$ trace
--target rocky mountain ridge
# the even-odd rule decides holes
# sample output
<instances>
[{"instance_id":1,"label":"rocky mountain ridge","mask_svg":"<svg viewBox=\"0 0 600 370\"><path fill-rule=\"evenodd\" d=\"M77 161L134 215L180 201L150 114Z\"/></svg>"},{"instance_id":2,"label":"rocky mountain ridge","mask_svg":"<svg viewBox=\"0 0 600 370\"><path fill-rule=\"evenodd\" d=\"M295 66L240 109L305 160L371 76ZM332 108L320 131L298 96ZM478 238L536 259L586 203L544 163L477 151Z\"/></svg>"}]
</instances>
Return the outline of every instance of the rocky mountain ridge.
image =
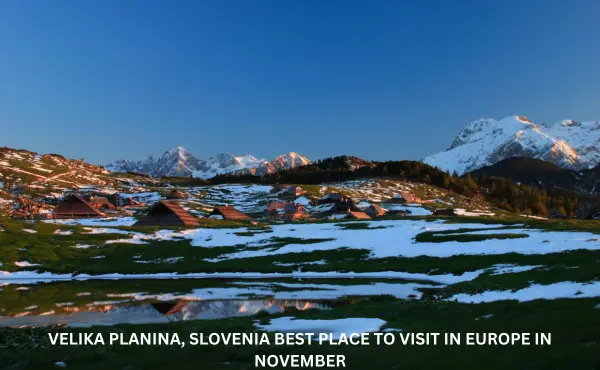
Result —
<instances>
[{"instance_id":1,"label":"rocky mountain ridge","mask_svg":"<svg viewBox=\"0 0 600 370\"><path fill-rule=\"evenodd\" d=\"M117 172L134 172L148 174L154 177L172 176L193 177L208 179L220 174L230 173L239 174L249 174L261 176L279 171L283 169L295 168L309 164L310 160L295 152L291 152L278 156L272 161L257 158L250 154L239 156L228 153L221 153L204 160L198 158L181 145L166 152L158 158L150 156L143 160L135 161L124 159L120 159L107 165L107 169Z\"/></svg>"},{"instance_id":2,"label":"rocky mountain ridge","mask_svg":"<svg viewBox=\"0 0 600 370\"><path fill-rule=\"evenodd\" d=\"M461 174L494 164L504 159L514 157L523 157L543 160L557 165L563 168L577 171L592 168L600 163L600 123L593 121L580 122L571 120L564 120L551 124L542 123L537 124L522 116L509 116L500 120L490 119L481 119L473 121L463 128L455 138L447 150L424 158L424 162L442 169Z\"/></svg>"}]
</instances>

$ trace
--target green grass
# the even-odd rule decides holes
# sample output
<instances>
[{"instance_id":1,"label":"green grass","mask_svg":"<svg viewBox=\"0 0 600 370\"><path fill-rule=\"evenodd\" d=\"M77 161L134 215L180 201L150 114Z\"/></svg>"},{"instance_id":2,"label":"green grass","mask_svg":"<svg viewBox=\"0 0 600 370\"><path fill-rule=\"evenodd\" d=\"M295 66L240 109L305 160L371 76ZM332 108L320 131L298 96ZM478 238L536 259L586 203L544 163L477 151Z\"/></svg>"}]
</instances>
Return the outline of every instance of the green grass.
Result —
<instances>
[{"instance_id":1,"label":"green grass","mask_svg":"<svg viewBox=\"0 0 600 370\"><path fill-rule=\"evenodd\" d=\"M372 258L370 250L343 248L208 262L225 254L258 250L275 251L290 244L309 244L327 242L326 238L271 237L261 246L193 247L188 240L152 241L147 244L103 244L108 240L128 238L119 234L85 234L84 227L0 220L0 261L2 270L16 271L15 260L42 264L31 269L70 273L243 272L294 272L300 267L305 271L347 271L361 272L398 271L427 274L460 274L501 264L539 266L531 271L494 275L489 271L470 281L449 285L418 283L429 287L419 289L424 293L421 300L398 300L388 295L350 300L355 304L337 304L329 311L289 311L282 315L314 319L330 319L352 317L372 317L387 320L386 327L401 329L406 332L551 332L553 343L550 347L431 347L376 346L362 347L236 347L192 348L116 346L92 347L50 347L47 337L48 331L97 332L178 332L183 339L193 332L241 332L253 330L253 320L265 322L274 317L264 314L255 317L218 320L71 329L59 328L17 329L0 328L0 369L56 369L55 361L64 361L69 369L163 369L175 366L179 369L253 369L254 354L344 354L349 369L398 369L595 369L600 368L600 308L600 298L586 299L541 300L523 303L508 301L474 305L448 302L449 298L458 293L475 294L491 290L516 291L535 283L546 285L562 281L597 282L600 278L600 251L582 249L562 253L486 255L483 242L480 255L459 255L443 258L425 256ZM247 286L235 281L204 279L178 279L174 280L70 281L31 285L29 290L17 290L18 285L5 285L0 292L0 315L15 315L28 306L36 305L35 314L57 308L55 303L72 302L79 308L95 301L115 300L107 294L143 292L148 294L185 293L198 289ZM485 236L467 233L484 229L474 227L448 231L424 232L415 236L414 247L418 249L423 242L472 242L477 249L476 237L522 237L520 233L494 234L494 230L507 230L533 227L550 231L600 231L599 222L583 222L527 220L527 226L516 226L524 220L507 218L502 221L503 227L491 229ZM276 291L300 289L287 287L283 283L315 285L336 284L405 283L399 280L337 279L264 279L256 283L271 283L270 287ZM332 221L335 226L349 231L379 228L376 223ZM242 236L269 235L272 229L266 225L251 226L246 229L232 232ZM500 224L496 219L455 217L445 222ZM139 264L135 260L160 261L171 257L184 257L179 262ZM151 233L159 228L120 227L121 230ZM56 229L73 231L73 235L53 235ZM86 249L72 248L76 243L100 246ZM223 223L208 221L205 227L220 227ZM23 232L23 227L37 230L34 234ZM322 260L325 264L302 264ZM407 219L430 219L424 216ZM243 282L252 285L252 279Z\"/></svg>"},{"instance_id":2,"label":"green grass","mask_svg":"<svg viewBox=\"0 0 600 370\"><path fill-rule=\"evenodd\" d=\"M267 314L253 318L237 318L209 321L193 321L164 324L124 325L83 329L48 328L26 329L0 328L0 357L0 363L4 369L56 369L55 362L64 361L69 369L163 369L175 366L179 369L253 369L256 354L339 354L346 356L347 369L523 369L596 369L600 364L598 356L600 352L600 315L595 307L600 299L537 301L524 303L508 302L473 305L442 302L394 300L387 297L379 297L325 311L310 310L303 312L289 311L282 315L308 319L332 319L352 317L380 318L388 322L385 327L401 329L405 332L500 333L551 333L552 342L550 346L421 346L403 346L397 343L391 346L318 346L226 346L196 347L189 345L183 348L166 346L156 347L134 346L50 346L47 334L51 332L87 332L100 333L119 332L127 336L131 333L152 332L176 332L183 341L192 333L224 333L253 331L253 320L258 319L265 324L270 318Z\"/></svg>"}]
</instances>

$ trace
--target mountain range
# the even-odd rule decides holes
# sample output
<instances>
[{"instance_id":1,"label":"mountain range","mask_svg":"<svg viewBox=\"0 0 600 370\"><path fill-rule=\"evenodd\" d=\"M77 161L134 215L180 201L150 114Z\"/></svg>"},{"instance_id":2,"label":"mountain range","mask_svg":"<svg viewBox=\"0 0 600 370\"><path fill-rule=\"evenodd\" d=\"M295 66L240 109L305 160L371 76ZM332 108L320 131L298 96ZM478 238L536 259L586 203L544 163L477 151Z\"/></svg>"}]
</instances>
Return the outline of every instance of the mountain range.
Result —
<instances>
[{"instance_id":1,"label":"mountain range","mask_svg":"<svg viewBox=\"0 0 600 370\"><path fill-rule=\"evenodd\" d=\"M124 159L120 159L105 166L105 168L116 172L134 172L147 174L154 177L172 176L193 177L208 179L220 174L230 173L237 174L249 174L261 176L279 171L283 169L288 169L306 165L310 163L309 159L295 152L290 152L279 156L271 161L264 159L259 159L250 154L236 156L229 153L222 153L211 157L205 160L198 158L182 146L168 150L161 156L157 158L150 156L143 160L135 161Z\"/></svg>"},{"instance_id":2,"label":"mountain range","mask_svg":"<svg viewBox=\"0 0 600 370\"><path fill-rule=\"evenodd\" d=\"M504 159L515 157L535 158L549 162L563 168L576 171L593 168L600 162L600 123L593 121L581 122L570 120L564 120L551 124L542 123L537 124L522 116L509 116L500 120L490 119L480 119L472 122L463 128L455 138L447 150L424 158L423 162L450 172L461 174L494 164Z\"/></svg>"}]
</instances>

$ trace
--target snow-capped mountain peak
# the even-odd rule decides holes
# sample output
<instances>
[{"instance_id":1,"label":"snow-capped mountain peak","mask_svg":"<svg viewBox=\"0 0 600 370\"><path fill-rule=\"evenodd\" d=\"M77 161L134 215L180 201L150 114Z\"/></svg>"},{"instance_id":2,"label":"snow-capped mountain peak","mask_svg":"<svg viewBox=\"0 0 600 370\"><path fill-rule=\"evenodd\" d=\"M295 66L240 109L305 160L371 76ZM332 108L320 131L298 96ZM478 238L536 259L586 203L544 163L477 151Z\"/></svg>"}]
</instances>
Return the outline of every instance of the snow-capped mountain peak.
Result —
<instances>
[{"instance_id":1,"label":"snow-capped mountain peak","mask_svg":"<svg viewBox=\"0 0 600 370\"><path fill-rule=\"evenodd\" d=\"M226 152L215 155L205 160L199 159L181 145L167 151L157 160L150 156L146 159L141 161L133 161L125 159L118 160L106 166L107 169L119 172L125 172L129 171L149 174L154 177L171 176L190 176L202 178L210 178L220 174L231 173L244 174L263 175L275 172L281 169L301 166L311 163L308 159L294 152L289 153L279 156L272 162L263 158L259 159L251 154L237 156Z\"/></svg>"},{"instance_id":2,"label":"snow-capped mountain peak","mask_svg":"<svg viewBox=\"0 0 600 370\"><path fill-rule=\"evenodd\" d=\"M578 122L571 120L564 120L551 124L536 124L523 116L509 116L499 120L487 118L475 120L463 128L456 137L447 150L425 158L423 162L451 171L455 171L460 174L493 164L503 159L511 157L527 157L539 159L551 162L565 168L577 170L592 167L600 163L599 141L600 143L600 125L596 122Z\"/></svg>"},{"instance_id":3,"label":"snow-capped mountain peak","mask_svg":"<svg viewBox=\"0 0 600 370\"><path fill-rule=\"evenodd\" d=\"M273 165L278 169L286 169L299 167L307 165L311 162L309 159L295 152L289 152L289 153L281 155L277 157L273 160Z\"/></svg>"}]
</instances>

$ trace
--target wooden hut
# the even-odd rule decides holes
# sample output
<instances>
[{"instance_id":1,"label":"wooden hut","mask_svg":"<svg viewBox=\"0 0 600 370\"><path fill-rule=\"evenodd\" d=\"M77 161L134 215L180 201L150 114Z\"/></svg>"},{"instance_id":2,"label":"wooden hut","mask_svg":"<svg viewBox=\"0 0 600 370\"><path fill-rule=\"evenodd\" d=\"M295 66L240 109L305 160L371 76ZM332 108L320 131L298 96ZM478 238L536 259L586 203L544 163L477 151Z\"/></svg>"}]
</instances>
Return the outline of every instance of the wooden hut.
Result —
<instances>
[{"instance_id":1,"label":"wooden hut","mask_svg":"<svg viewBox=\"0 0 600 370\"><path fill-rule=\"evenodd\" d=\"M210 218L219 218L227 220L231 220L250 221L251 219L250 217L244 214L232 206L226 205L224 206L218 206L214 208L209 217Z\"/></svg>"},{"instance_id":2,"label":"wooden hut","mask_svg":"<svg viewBox=\"0 0 600 370\"><path fill-rule=\"evenodd\" d=\"M345 196L340 193L328 193L322 197L318 200L318 204L322 204L341 203L353 203L353 200L350 198Z\"/></svg>"},{"instance_id":3,"label":"wooden hut","mask_svg":"<svg viewBox=\"0 0 600 370\"><path fill-rule=\"evenodd\" d=\"M302 205L285 202L271 202L267 207L266 211L265 211L267 219L272 220L280 220L291 221L309 217L309 215Z\"/></svg>"},{"instance_id":4,"label":"wooden hut","mask_svg":"<svg viewBox=\"0 0 600 370\"><path fill-rule=\"evenodd\" d=\"M265 210L265 214L267 219L273 220L277 220L280 219L284 209L287 203L286 202L274 201L275 202L270 202Z\"/></svg>"},{"instance_id":5,"label":"wooden hut","mask_svg":"<svg viewBox=\"0 0 600 370\"><path fill-rule=\"evenodd\" d=\"M199 223L197 219L182 208L177 203L165 201L158 201L150 210L147 215L141 218L134 226L147 226L151 225L168 226L199 226Z\"/></svg>"},{"instance_id":6,"label":"wooden hut","mask_svg":"<svg viewBox=\"0 0 600 370\"><path fill-rule=\"evenodd\" d=\"M53 217L57 219L88 218L93 217L103 217L106 215L86 202L79 194L72 194L67 197L54 208Z\"/></svg>"},{"instance_id":7,"label":"wooden hut","mask_svg":"<svg viewBox=\"0 0 600 370\"><path fill-rule=\"evenodd\" d=\"M91 197L89 202L87 203L89 204L95 208L99 210L111 210L117 208L105 197Z\"/></svg>"},{"instance_id":8,"label":"wooden hut","mask_svg":"<svg viewBox=\"0 0 600 370\"><path fill-rule=\"evenodd\" d=\"M283 209L282 218L289 221L298 220L309 217L309 213L305 210L303 206L299 204L292 204L290 203L285 205Z\"/></svg>"},{"instance_id":9,"label":"wooden hut","mask_svg":"<svg viewBox=\"0 0 600 370\"><path fill-rule=\"evenodd\" d=\"M303 195L305 192L301 187L295 186L289 186L291 187L287 187L281 191L280 197L283 198L290 199L294 199L299 196Z\"/></svg>"},{"instance_id":10,"label":"wooden hut","mask_svg":"<svg viewBox=\"0 0 600 370\"><path fill-rule=\"evenodd\" d=\"M168 194L166 198L169 200L180 200L185 199L187 198L185 194L177 190L173 190Z\"/></svg>"},{"instance_id":11,"label":"wooden hut","mask_svg":"<svg viewBox=\"0 0 600 370\"><path fill-rule=\"evenodd\" d=\"M129 197L127 198L126 198L121 202L124 208L125 207L145 207L146 205L147 204L136 201L133 197Z\"/></svg>"},{"instance_id":12,"label":"wooden hut","mask_svg":"<svg viewBox=\"0 0 600 370\"><path fill-rule=\"evenodd\" d=\"M277 193L283 190L287 187L287 185L281 184L275 184L270 191L270 193Z\"/></svg>"},{"instance_id":13,"label":"wooden hut","mask_svg":"<svg viewBox=\"0 0 600 370\"><path fill-rule=\"evenodd\" d=\"M380 206L376 204L371 204L370 206L366 208L364 212L368 215L373 218L376 217L380 217L386 214L386 210Z\"/></svg>"},{"instance_id":14,"label":"wooden hut","mask_svg":"<svg viewBox=\"0 0 600 370\"><path fill-rule=\"evenodd\" d=\"M347 216L347 218L352 219L371 219L371 217L367 214L365 212L355 211L348 211Z\"/></svg>"}]
</instances>

